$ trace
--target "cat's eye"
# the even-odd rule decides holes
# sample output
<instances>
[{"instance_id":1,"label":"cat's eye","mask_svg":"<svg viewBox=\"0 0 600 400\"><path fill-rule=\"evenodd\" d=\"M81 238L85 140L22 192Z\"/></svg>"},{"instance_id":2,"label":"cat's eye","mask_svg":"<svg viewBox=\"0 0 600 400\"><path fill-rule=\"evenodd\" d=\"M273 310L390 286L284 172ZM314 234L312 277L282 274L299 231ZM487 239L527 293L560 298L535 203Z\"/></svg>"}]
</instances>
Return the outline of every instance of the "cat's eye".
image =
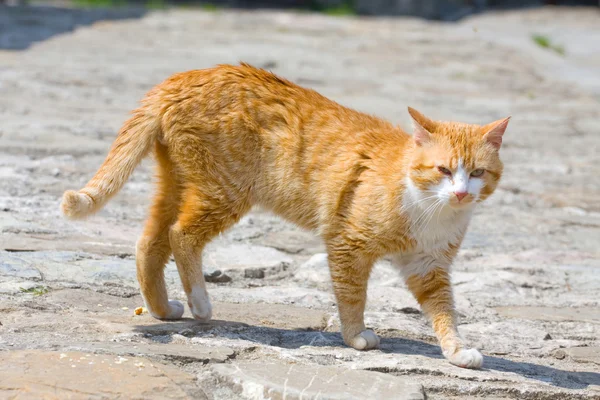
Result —
<instances>
[{"instance_id":1,"label":"cat's eye","mask_svg":"<svg viewBox=\"0 0 600 400\"><path fill-rule=\"evenodd\" d=\"M439 171L440 172L445 175L451 176L452 174L452 172L446 168L444 167L439 166L437 167Z\"/></svg>"},{"instance_id":2,"label":"cat's eye","mask_svg":"<svg viewBox=\"0 0 600 400\"><path fill-rule=\"evenodd\" d=\"M482 176L485 171L484 169L477 169L473 171L472 170L471 175L470 173L471 177L478 177Z\"/></svg>"}]
</instances>

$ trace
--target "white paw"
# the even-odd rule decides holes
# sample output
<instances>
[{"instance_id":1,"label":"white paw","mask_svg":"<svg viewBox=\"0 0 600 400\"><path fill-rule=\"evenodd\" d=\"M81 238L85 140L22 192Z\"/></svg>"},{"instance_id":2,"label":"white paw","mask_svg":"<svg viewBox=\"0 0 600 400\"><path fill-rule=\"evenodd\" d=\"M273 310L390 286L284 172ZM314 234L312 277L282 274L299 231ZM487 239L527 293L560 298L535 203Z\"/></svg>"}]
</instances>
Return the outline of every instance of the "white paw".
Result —
<instances>
[{"instance_id":1,"label":"white paw","mask_svg":"<svg viewBox=\"0 0 600 400\"><path fill-rule=\"evenodd\" d=\"M198 320L204 322L209 322L212 316L212 307L209 299L206 290L199 286L197 286L192 289L192 291L188 297L188 304L190 308L192 314L194 318Z\"/></svg>"},{"instance_id":2,"label":"white paw","mask_svg":"<svg viewBox=\"0 0 600 400\"><path fill-rule=\"evenodd\" d=\"M483 356L478 350L474 349L463 349L458 351L452 355L447 357L451 364L464 368L477 369L481 367L483 363Z\"/></svg>"},{"instance_id":3,"label":"white paw","mask_svg":"<svg viewBox=\"0 0 600 400\"><path fill-rule=\"evenodd\" d=\"M373 349L379 347L380 341L379 337L371 330L364 330L353 338L351 340L349 344L355 349L360 350L366 350Z\"/></svg>"},{"instance_id":4,"label":"white paw","mask_svg":"<svg viewBox=\"0 0 600 400\"><path fill-rule=\"evenodd\" d=\"M168 300L168 310L165 316L161 316L156 313L148 306L146 301L146 306L150 314L155 318L163 320L176 320L181 318L184 312L184 305L180 301L174 300Z\"/></svg>"},{"instance_id":5,"label":"white paw","mask_svg":"<svg viewBox=\"0 0 600 400\"><path fill-rule=\"evenodd\" d=\"M166 319L173 320L181 319L183 315L184 311L184 306L180 301L174 300L169 300L168 305L169 303L169 312L166 318Z\"/></svg>"}]
</instances>

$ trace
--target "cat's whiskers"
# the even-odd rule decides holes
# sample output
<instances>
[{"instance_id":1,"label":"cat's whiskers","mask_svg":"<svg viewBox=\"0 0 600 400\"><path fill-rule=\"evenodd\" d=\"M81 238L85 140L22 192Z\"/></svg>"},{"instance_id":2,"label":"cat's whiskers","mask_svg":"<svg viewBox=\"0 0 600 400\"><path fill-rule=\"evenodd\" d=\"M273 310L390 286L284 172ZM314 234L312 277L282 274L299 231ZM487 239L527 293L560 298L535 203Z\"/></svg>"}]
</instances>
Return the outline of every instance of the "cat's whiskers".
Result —
<instances>
[{"instance_id":1,"label":"cat's whiskers","mask_svg":"<svg viewBox=\"0 0 600 400\"><path fill-rule=\"evenodd\" d=\"M425 216L429 209L433 207L435 204L435 202L433 202L426 207L413 222L413 225L415 225L419 223L421 219Z\"/></svg>"},{"instance_id":2,"label":"cat's whiskers","mask_svg":"<svg viewBox=\"0 0 600 400\"><path fill-rule=\"evenodd\" d=\"M423 227L422 231L425 231L429 225L429 224L433 218L433 217L437 212L438 217L437 222L439 225L439 217L443 208L443 202L440 200L437 201L436 206L431 213L426 225Z\"/></svg>"},{"instance_id":3,"label":"cat's whiskers","mask_svg":"<svg viewBox=\"0 0 600 400\"><path fill-rule=\"evenodd\" d=\"M417 229L418 232L424 232L427 228L431 220L435 214L438 209L442 204L439 200L437 202L433 204L433 207L425 216Z\"/></svg>"},{"instance_id":4,"label":"cat's whiskers","mask_svg":"<svg viewBox=\"0 0 600 400\"><path fill-rule=\"evenodd\" d=\"M428 219L429 215L433 213L437 207L442 202L439 200L437 200L427 207L423 212L417 219L418 220L414 221L413 226L417 226L417 229L414 231L420 232L421 230L420 229L423 223Z\"/></svg>"},{"instance_id":5,"label":"cat's whiskers","mask_svg":"<svg viewBox=\"0 0 600 400\"><path fill-rule=\"evenodd\" d=\"M421 198L406 204L403 204L400 209L401 210L406 210L412 207L424 202L428 200L434 199L434 198L438 197L438 196L436 192L434 192L435 194L434 195L423 198Z\"/></svg>"},{"instance_id":6,"label":"cat's whiskers","mask_svg":"<svg viewBox=\"0 0 600 400\"><path fill-rule=\"evenodd\" d=\"M439 211L438 212L436 223L437 224L439 225L440 221L440 218L439 220L443 207L440 207Z\"/></svg>"}]
</instances>

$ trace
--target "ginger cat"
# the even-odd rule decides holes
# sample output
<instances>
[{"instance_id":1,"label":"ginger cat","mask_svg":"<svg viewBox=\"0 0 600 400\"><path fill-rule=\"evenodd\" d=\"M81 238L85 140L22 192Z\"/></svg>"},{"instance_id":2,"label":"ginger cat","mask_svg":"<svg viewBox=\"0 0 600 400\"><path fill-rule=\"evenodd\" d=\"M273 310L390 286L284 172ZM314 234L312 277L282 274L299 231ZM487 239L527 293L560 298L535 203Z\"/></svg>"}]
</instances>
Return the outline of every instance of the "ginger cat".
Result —
<instances>
[{"instance_id":1,"label":"ginger cat","mask_svg":"<svg viewBox=\"0 0 600 400\"><path fill-rule=\"evenodd\" d=\"M326 243L332 282L339 309L342 336L346 344L361 351L378 347L380 339L363 325L367 283L374 261L386 255L391 255L432 324L446 358L455 365L474 369L482 366L482 356L476 349L468 349L457 332L449 270L467 229L474 207L494 192L504 168L498 155L508 118L483 126L452 122L436 122L409 108L415 128L412 136L388 122L344 107L311 90L305 89L264 70L245 64L178 73L151 90L121 129L103 165L83 190L65 192L61 208L67 217L78 219L96 212L119 190L142 159L154 150L158 171L158 188L145 229L137 244L137 276L148 310L158 319L180 319L184 311L183 304L168 299L162 269L173 252L192 315L198 320L209 321L212 312L202 271L201 254L206 243L234 224L254 205L260 205L304 228L318 232Z\"/></svg>"}]
</instances>

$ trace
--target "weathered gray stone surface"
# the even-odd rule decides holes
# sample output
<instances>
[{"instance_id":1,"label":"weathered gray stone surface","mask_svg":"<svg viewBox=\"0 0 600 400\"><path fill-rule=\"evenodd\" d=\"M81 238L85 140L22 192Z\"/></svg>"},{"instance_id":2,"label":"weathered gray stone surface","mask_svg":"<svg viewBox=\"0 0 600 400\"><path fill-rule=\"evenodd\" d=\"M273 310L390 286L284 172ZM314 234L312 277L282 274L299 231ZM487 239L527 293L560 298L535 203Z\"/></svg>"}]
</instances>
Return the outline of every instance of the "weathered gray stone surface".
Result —
<instances>
[{"instance_id":1,"label":"weathered gray stone surface","mask_svg":"<svg viewBox=\"0 0 600 400\"><path fill-rule=\"evenodd\" d=\"M91 354L74 351L67 352L31 350L21 350L0 353L0 398L9 399L51 399L55 400L70 399L114 399L118 398L139 399L202 399L203 394L196 386L194 376L171 366L159 364L144 358Z\"/></svg>"},{"instance_id":2,"label":"weathered gray stone surface","mask_svg":"<svg viewBox=\"0 0 600 400\"><path fill-rule=\"evenodd\" d=\"M569 321L578 321L596 323L600 323L600 309L596 307L592 308L580 307L582 308L568 308L524 306L511 306L507 307L497 307L496 309L501 316L533 320L556 321L560 322Z\"/></svg>"},{"instance_id":3,"label":"weathered gray stone surface","mask_svg":"<svg viewBox=\"0 0 600 400\"><path fill-rule=\"evenodd\" d=\"M565 350L565 353L574 360L578 362L588 363L592 363L600 365L600 347L573 347Z\"/></svg>"},{"instance_id":4,"label":"weathered gray stone surface","mask_svg":"<svg viewBox=\"0 0 600 400\"><path fill-rule=\"evenodd\" d=\"M356 383L374 376L420 385L428 399L470 398L567 399L600 399L600 373L598 368L600 285L600 165L597 154L600 141L600 15L592 9L550 8L482 15L445 25L410 19L358 19L275 12L207 12L184 10L133 12L68 11L0 8L0 345L1 365L28 366L27 356L44 366L54 351L127 358L138 355L183 376L169 393L196 398L237 396L238 385L227 372L236 364L247 381L260 382L264 390L280 393L282 381L262 379L260 365L296 365L303 379L320 381L308 371L337 367L356 376ZM471 371L451 366L442 358L431 329L398 274L385 259L377 265L370 282L366 321L382 338L381 349L362 353L343 346L323 248L318 238L257 209L205 249L214 320L204 325L192 319L188 309L182 321L165 322L132 312L142 304L135 277L134 244L142 228L151 193L152 160L145 161L119 195L100 214L81 222L65 221L57 209L62 191L82 186L100 165L121 123L147 90L174 72L242 60L268 68L345 104L410 127L405 107L411 105L434 117L482 123L513 115L504 145L505 174L497 193L478 210L452 272L462 335L485 354L485 370ZM173 261L165 269L171 298L185 300ZM537 46L530 38L536 32L565 47L565 56ZM140 390L151 390L164 381L137 374ZM385 388L375 385L370 398L381 398ZM141 393L119 386L132 398ZM58 388L70 389L69 382L60 380ZM75 367L65 378L77 379ZM330 399L341 394L328 387ZM12 383L22 391L29 383Z\"/></svg>"},{"instance_id":5,"label":"weathered gray stone surface","mask_svg":"<svg viewBox=\"0 0 600 400\"><path fill-rule=\"evenodd\" d=\"M233 275L245 278L252 278L259 279L280 274L286 271L293 264L293 259L280 251L272 247L260 246L244 244L234 244L230 245L223 245L209 249L205 252L203 260L204 266L207 270L216 269L222 270L225 274Z\"/></svg>"},{"instance_id":6,"label":"weathered gray stone surface","mask_svg":"<svg viewBox=\"0 0 600 400\"><path fill-rule=\"evenodd\" d=\"M230 359L234 356L233 350L226 347L202 347L198 346L192 347L174 343L164 344L126 344L110 342L84 342L80 343L70 343L68 349L78 349L84 351L102 354L112 354L126 356L140 356L158 359L164 361L172 361L192 363L198 362L203 363L222 363ZM179 332L179 334L190 334L184 329Z\"/></svg>"},{"instance_id":7,"label":"weathered gray stone surface","mask_svg":"<svg viewBox=\"0 0 600 400\"><path fill-rule=\"evenodd\" d=\"M373 372L354 370L342 367L310 366L295 363L269 362L259 364L252 362L235 363L211 366L211 369L217 378L224 381L232 386L232 391L240 396L253 398L286 399L323 398L341 400L367 399L373 396L384 399L413 400L425 399L422 386L415 381L405 377L399 377Z\"/></svg>"}]
</instances>

